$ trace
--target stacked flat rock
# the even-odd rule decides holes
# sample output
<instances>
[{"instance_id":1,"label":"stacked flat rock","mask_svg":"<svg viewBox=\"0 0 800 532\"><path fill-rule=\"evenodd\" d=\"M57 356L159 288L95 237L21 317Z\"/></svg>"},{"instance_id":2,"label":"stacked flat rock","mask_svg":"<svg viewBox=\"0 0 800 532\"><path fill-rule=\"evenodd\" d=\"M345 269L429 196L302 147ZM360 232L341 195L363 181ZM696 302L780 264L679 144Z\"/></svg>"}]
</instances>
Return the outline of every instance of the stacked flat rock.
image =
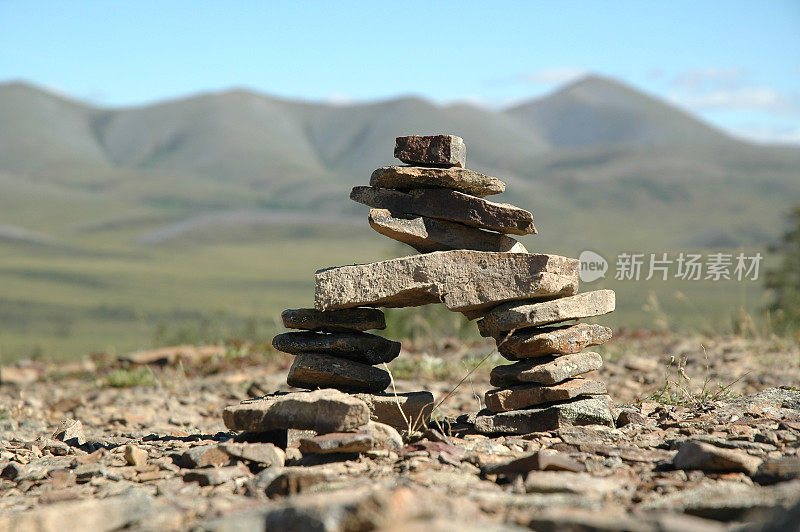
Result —
<instances>
[{"instance_id":1,"label":"stacked flat rock","mask_svg":"<svg viewBox=\"0 0 800 532\"><path fill-rule=\"evenodd\" d=\"M579 261L556 255L530 253L512 235L537 234L530 211L484 198L506 191L504 182L466 168L466 149L461 138L450 135L397 137L394 155L406 165L388 166L373 171L369 185L353 187L350 198L371 208L367 220L376 232L412 247L420 253L375 263L328 268L315 273L315 308L284 311L283 324L293 331L277 335L272 342L276 349L296 356L286 379L290 386L311 390L334 388L366 404L372 419L403 429L428 423L433 399L428 391L397 395L383 393L392 381L389 373L379 367L400 355L400 344L365 331L385 328L384 313L372 307L410 307L439 302L477 322L482 335L494 337L502 354L517 363L493 369L491 382L499 388L486 394L488 409L479 413L476 426L481 432L532 432L572 424L611 423L611 413L603 384L578 377L601 366L598 354L580 351L610 338L609 329L592 325L563 326L563 322L613 311L613 292L603 291L578 295ZM266 427L273 425L274 407L266 399L262 407L238 405L226 411L226 424L233 430L254 430L232 413L237 408ZM292 402L297 408L314 409L308 400ZM313 416L313 412L303 411L297 419ZM283 426L293 422L278 418L276 424Z\"/></svg>"},{"instance_id":2,"label":"stacked flat rock","mask_svg":"<svg viewBox=\"0 0 800 532\"><path fill-rule=\"evenodd\" d=\"M594 324L573 323L577 320L613 312L615 305L615 296L612 290L599 290L546 301L521 301L499 305L487 313L477 324L481 335L494 338L501 355L515 363L495 367L491 372L490 383L497 388L485 393L486 409L478 414L475 424L477 430L486 433L525 433L554 430L571 425L599 424L608 425L614 423L604 383L586 378L585 374L598 370L602 365L601 355L584 349L607 342L613 334L609 328Z\"/></svg>"},{"instance_id":3,"label":"stacked flat rock","mask_svg":"<svg viewBox=\"0 0 800 532\"><path fill-rule=\"evenodd\" d=\"M313 309L290 309L281 313L285 328L301 330L279 334L273 338L272 344L275 349L295 356L286 381L290 386L314 390L320 388L335 388L343 391L377 393L383 392L390 384L389 372L374 366L392 361L399 355L401 346L399 342L395 342L363 331L385 328L385 317L381 310L369 308L351 308L326 312Z\"/></svg>"}]
</instances>

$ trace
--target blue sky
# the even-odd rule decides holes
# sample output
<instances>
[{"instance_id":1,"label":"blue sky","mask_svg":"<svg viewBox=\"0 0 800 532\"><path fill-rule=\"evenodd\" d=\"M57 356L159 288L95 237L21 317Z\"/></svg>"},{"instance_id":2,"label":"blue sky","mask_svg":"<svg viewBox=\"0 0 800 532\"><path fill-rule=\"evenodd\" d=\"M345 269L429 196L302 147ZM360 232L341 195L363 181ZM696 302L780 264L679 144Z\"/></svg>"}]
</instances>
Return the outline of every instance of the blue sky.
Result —
<instances>
[{"instance_id":1,"label":"blue sky","mask_svg":"<svg viewBox=\"0 0 800 532\"><path fill-rule=\"evenodd\" d=\"M343 103L415 94L440 102L467 101L498 108L546 93L588 72L611 76L688 109L721 128L755 139L800 143L800 1L781 1L557 2L474 2L465 6L455 2L252 2L154 1L116 2L0 0L0 81L21 79L104 106L137 105L194 93L240 87L284 97Z\"/></svg>"}]
</instances>

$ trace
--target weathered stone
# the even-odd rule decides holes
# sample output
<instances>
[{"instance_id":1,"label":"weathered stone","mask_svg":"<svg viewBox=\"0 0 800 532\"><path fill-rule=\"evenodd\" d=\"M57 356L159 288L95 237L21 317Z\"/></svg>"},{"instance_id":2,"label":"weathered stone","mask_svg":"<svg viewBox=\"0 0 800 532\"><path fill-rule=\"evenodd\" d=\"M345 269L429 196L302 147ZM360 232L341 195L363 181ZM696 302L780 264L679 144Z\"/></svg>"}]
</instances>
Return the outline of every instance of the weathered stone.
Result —
<instances>
[{"instance_id":1,"label":"weathered stone","mask_svg":"<svg viewBox=\"0 0 800 532\"><path fill-rule=\"evenodd\" d=\"M617 418L616 425L618 427L623 427L629 425L645 425L648 423L648 419L644 416L638 412L630 410L622 410L619 414Z\"/></svg>"},{"instance_id":2,"label":"weathered stone","mask_svg":"<svg viewBox=\"0 0 800 532\"><path fill-rule=\"evenodd\" d=\"M397 450L403 447L403 440L398 431L390 425L374 421L370 421L363 429L367 431L372 435L373 443L373 448L378 448L390 450Z\"/></svg>"},{"instance_id":3,"label":"weathered stone","mask_svg":"<svg viewBox=\"0 0 800 532\"><path fill-rule=\"evenodd\" d=\"M184 482L196 482L201 486L213 486L225 483L231 480L252 476L250 470L242 464L237 464L232 466L207 468L189 470L184 473L183 478Z\"/></svg>"},{"instance_id":4,"label":"weathered stone","mask_svg":"<svg viewBox=\"0 0 800 532\"><path fill-rule=\"evenodd\" d=\"M414 135L397 137L394 152L394 157L408 164L415 164L452 167L465 167L466 155L466 148L463 141L460 137L452 135Z\"/></svg>"},{"instance_id":5,"label":"weathered stone","mask_svg":"<svg viewBox=\"0 0 800 532\"><path fill-rule=\"evenodd\" d=\"M52 438L56 440L62 441L71 446L79 446L86 443L86 438L83 429L82 424L79 420L71 419L63 419L60 423L59 428L53 433Z\"/></svg>"},{"instance_id":6,"label":"weathered stone","mask_svg":"<svg viewBox=\"0 0 800 532\"><path fill-rule=\"evenodd\" d=\"M611 329L603 326L580 323L576 325L563 327L535 328L522 329L512 334L502 333L497 340L498 349L501 355L510 360L517 360L553 354L566 354L577 353L589 346L599 345L609 340L612 335Z\"/></svg>"},{"instance_id":7,"label":"weathered stone","mask_svg":"<svg viewBox=\"0 0 800 532\"><path fill-rule=\"evenodd\" d=\"M372 228L378 233L408 245L422 253L460 249L483 251L527 253L526 248L514 239L499 233L485 231L453 222L420 216L408 215L392 215L390 211L385 209L370 209L368 220Z\"/></svg>"},{"instance_id":8,"label":"weathered stone","mask_svg":"<svg viewBox=\"0 0 800 532\"><path fill-rule=\"evenodd\" d=\"M389 189L359 186L352 188L350 199L374 208L385 209L397 214L411 214L457 222L470 226L505 233L524 235L537 233L533 220L533 215L528 211L509 204L493 202L448 189L413 189L406 192Z\"/></svg>"},{"instance_id":9,"label":"weathered stone","mask_svg":"<svg viewBox=\"0 0 800 532\"><path fill-rule=\"evenodd\" d=\"M514 434L526 434L536 432L550 431L571 426L596 424L600 425L613 426L613 418L607 396L592 396L585 398L580 398L567 402L528 409L498 413L482 412L475 419L475 429L479 432L487 434L499 433Z\"/></svg>"},{"instance_id":10,"label":"weathered stone","mask_svg":"<svg viewBox=\"0 0 800 532\"><path fill-rule=\"evenodd\" d=\"M220 448L218 445L204 445L194 447L184 452L177 461L179 466L183 468L193 469L211 466L217 467L229 464L231 461L231 456Z\"/></svg>"},{"instance_id":11,"label":"weathered stone","mask_svg":"<svg viewBox=\"0 0 800 532\"><path fill-rule=\"evenodd\" d=\"M529 327L544 325L605 314L613 311L615 307L615 293L611 290L599 290L542 302L517 302L500 305L488 312L485 317L478 322L478 327L482 336L489 336L498 337L502 332Z\"/></svg>"},{"instance_id":12,"label":"weathered stone","mask_svg":"<svg viewBox=\"0 0 800 532\"><path fill-rule=\"evenodd\" d=\"M761 463L762 459L750 455L742 451L722 448L703 442L690 440L683 443L680 447L673 461L673 465L677 469L713 471L737 471L752 474L757 471Z\"/></svg>"},{"instance_id":13,"label":"weathered stone","mask_svg":"<svg viewBox=\"0 0 800 532\"><path fill-rule=\"evenodd\" d=\"M129 444L124 447L123 456L125 460L128 465L137 466L141 465L147 462L148 452L134 445Z\"/></svg>"},{"instance_id":14,"label":"weathered stone","mask_svg":"<svg viewBox=\"0 0 800 532\"><path fill-rule=\"evenodd\" d=\"M272 343L273 347L280 351L292 354L314 353L330 355L366 364L373 365L390 362L398 356L401 348L401 344L376 335L360 332L334 333L300 332L288 332L274 336Z\"/></svg>"},{"instance_id":15,"label":"weathered stone","mask_svg":"<svg viewBox=\"0 0 800 532\"><path fill-rule=\"evenodd\" d=\"M527 473L531 471L561 471L582 472L586 471L586 466L563 453L550 450L541 450L506 462L486 465L481 470L482 474L501 475L510 476Z\"/></svg>"},{"instance_id":16,"label":"weathered stone","mask_svg":"<svg viewBox=\"0 0 800 532\"><path fill-rule=\"evenodd\" d=\"M371 420L388 425L399 430L409 430L409 425L412 430L427 426L434 404L433 394L427 391L418 392L373 394L362 393L354 395L365 402L371 411Z\"/></svg>"},{"instance_id":17,"label":"weathered stone","mask_svg":"<svg viewBox=\"0 0 800 532\"><path fill-rule=\"evenodd\" d=\"M315 307L322 310L369 305L389 307L409 307L441 302L454 311L467 311L483 309L502 302L540 297L544 298L574 294L578 285L578 260L553 255L485 252L462 250L453 250L405 257L369 264L337 267L318 271L315 276Z\"/></svg>"},{"instance_id":18,"label":"weathered stone","mask_svg":"<svg viewBox=\"0 0 800 532\"><path fill-rule=\"evenodd\" d=\"M29 511L12 513L4 511L0 516L0 530L9 531L37 531L78 530L105 531L120 530L147 520L154 511L153 498L142 490L134 489L123 495L115 496L100 500L96 498L78 501L62 502L44 506L39 506Z\"/></svg>"},{"instance_id":19,"label":"weathered stone","mask_svg":"<svg viewBox=\"0 0 800 532\"><path fill-rule=\"evenodd\" d=\"M600 477L584 472L573 472L565 471L561 472L543 471L537 471L527 475L524 484L526 493L570 493L594 496L600 496L620 490L624 486L625 479L609 477Z\"/></svg>"},{"instance_id":20,"label":"weathered stone","mask_svg":"<svg viewBox=\"0 0 800 532\"><path fill-rule=\"evenodd\" d=\"M369 421L370 410L364 402L347 394L331 389L324 389L311 392L299 392L273 395L245 401L238 405L227 407L223 412L224 423L230 430L258 432L264 432L282 429L306 429L321 433L352 430L363 425Z\"/></svg>"},{"instance_id":21,"label":"weathered stone","mask_svg":"<svg viewBox=\"0 0 800 532\"><path fill-rule=\"evenodd\" d=\"M285 459L285 452L278 447L270 443L235 443L227 442L218 445L220 449L232 458L264 465L268 467L280 467L284 465Z\"/></svg>"},{"instance_id":22,"label":"weathered stone","mask_svg":"<svg viewBox=\"0 0 800 532\"><path fill-rule=\"evenodd\" d=\"M309 308L301 309L287 309L281 313L282 320L285 327L291 329L298 329L328 332L337 332L364 331L374 329L386 329L384 313L378 309L370 308L351 308L332 311L321 311Z\"/></svg>"},{"instance_id":23,"label":"weathered stone","mask_svg":"<svg viewBox=\"0 0 800 532\"><path fill-rule=\"evenodd\" d=\"M290 386L309 389L326 388L333 388L355 392L365 392L372 393L384 391L390 385L390 376L386 371L372 366L349 360L321 354L306 353L297 356L289 371L287 382Z\"/></svg>"},{"instance_id":24,"label":"weathered stone","mask_svg":"<svg viewBox=\"0 0 800 532\"><path fill-rule=\"evenodd\" d=\"M498 366L492 369L490 376L490 383L494 386L502 387L525 383L533 383L551 385L582 374L599 369L602 365L602 359L599 354L592 352L583 352L573 354L557 356L549 356L524 360L511 364Z\"/></svg>"},{"instance_id":25,"label":"weathered stone","mask_svg":"<svg viewBox=\"0 0 800 532\"><path fill-rule=\"evenodd\" d=\"M583 379L571 379L552 386L530 385L515 386L508 388L486 391L485 398L487 408L492 411L499 412L522 409L543 403L568 400L579 396L604 394L607 392L605 384L601 382Z\"/></svg>"},{"instance_id":26,"label":"weathered stone","mask_svg":"<svg viewBox=\"0 0 800 532\"><path fill-rule=\"evenodd\" d=\"M360 453L365 452L371 449L373 445L373 441L372 434L366 431L358 431L360 432L338 433L330 433L316 436L309 438L301 439L299 448L302 453L317 453L321 454L334 453Z\"/></svg>"},{"instance_id":27,"label":"weathered stone","mask_svg":"<svg viewBox=\"0 0 800 532\"><path fill-rule=\"evenodd\" d=\"M389 166L376 169L372 174L369 185L373 187L405 190L409 189L432 188L444 188L454 190L477 197L499 194L505 191L506 185L498 179L463 168L456 167L450 168L440 168L409 166Z\"/></svg>"},{"instance_id":28,"label":"weathered stone","mask_svg":"<svg viewBox=\"0 0 800 532\"><path fill-rule=\"evenodd\" d=\"M800 456L784 456L784 457L768 459L761 464L756 474L752 475L754 480L761 484L772 484L796 479L800 479Z\"/></svg>"}]
</instances>

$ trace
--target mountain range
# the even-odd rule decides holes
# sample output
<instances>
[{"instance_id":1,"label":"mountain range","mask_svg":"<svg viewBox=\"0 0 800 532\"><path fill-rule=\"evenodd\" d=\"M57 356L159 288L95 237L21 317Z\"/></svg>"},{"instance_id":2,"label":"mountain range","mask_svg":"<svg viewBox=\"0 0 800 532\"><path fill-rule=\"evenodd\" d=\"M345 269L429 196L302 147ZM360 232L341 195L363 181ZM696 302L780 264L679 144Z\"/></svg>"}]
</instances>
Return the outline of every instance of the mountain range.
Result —
<instances>
[{"instance_id":1,"label":"mountain range","mask_svg":"<svg viewBox=\"0 0 800 532\"><path fill-rule=\"evenodd\" d=\"M174 223L191 229L193 220L226 220L225 213L239 213L233 218L247 220L243 212L272 223L291 211L293 223L303 223L296 213L310 211L344 219L365 213L346 199L348 188L366 183L373 168L392 163L393 137L406 134L451 133L463 137L468 149L468 167L506 180L509 192L497 198L534 210L544 243L580 246L712 246L761 245L780 234L780 212L800 196L800 147L754 145L735 139L682 111L620 82L591 75L546 96L498 112L466 104L440 106L415 97L344 106L286 100L242 90L206 94L135 108L106 109L73 100L24 83L0 84L0 179L4 192L0 205L0 237L68 240L80 245L80 235L111 226L139 227L128 236L135 242L154 242L153 234L183 235L168 230ZM637 222L626 235L619 232L633 220Z\"/></svg>"}]
</instances>

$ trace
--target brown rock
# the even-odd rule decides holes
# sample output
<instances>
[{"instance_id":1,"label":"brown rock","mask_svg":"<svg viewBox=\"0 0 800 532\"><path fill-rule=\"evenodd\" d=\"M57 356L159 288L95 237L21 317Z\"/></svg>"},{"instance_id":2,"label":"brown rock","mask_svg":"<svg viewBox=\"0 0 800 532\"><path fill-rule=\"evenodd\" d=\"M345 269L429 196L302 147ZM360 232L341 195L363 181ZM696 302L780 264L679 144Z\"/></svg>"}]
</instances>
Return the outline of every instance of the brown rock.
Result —
<instances>
[{"instance_id":1,"label":"brown rock","mask_svg":"<svg viewBox=\"0 0 800 532\"><path fill-rule=\"evenodd\" d=\"M242 464L239 464L231 466L208 468L190 470L184 473L183 478L184 482L196 482L201 486L213 486L225 483L231 480L253 476L248 468Z\"/></svg>"},{"instance_id":2,"label":"brown rock","mask_svg":"<svg viewBox=\"0 0 800 532\"><path fill-rule=\"evenodd\" d=\"M370 365L390 362L398 356L401 348L401 344L376 335L360 332L334 333L300 332L289 332L276 335L273 339L272 344L274 348L280 351L292 354L314 353L325 354Z\"/></svg>"},{"instance_id":3,"label":"brown rock","mask_svg":"<svg viewBox=\"0 0 800 532\"><path fill-rule=\"evenodd\" d=\"M434 404L433 394L427 391L418 392L373 394L362 393L354 395L365 402L371 411L371 420L388 425L399 430L408 430L410 426L416 429L427 426Z\"/></svg>"},{"instance_id":4,"label":"brown rock","mask_svg":"<svg viewBox=\"0 0 800 532\"><path fill-rule=\"evenodd\" d=\"M484 466L481 471L483 474L502 475L512 475L523 474L533 471L559 471L582 472L586 472L586 465L571 458L565 454L549 450L541 450L506 462Z\"/></svg>"},{"instance_id":5,"label":"brown rock","mask_svg":"<svg viewBox=\"0 0 800 532\"><path fill-rule=\"evenodd\" d=\"M289 309L282 312L281 317L285 328L330 332L340 332L361 331L386 328L384 313L378 309L368 308L351 308L332 311L321 311L309 308Z\"/></svg>"},{"instance_id":6,"label":"brown rock","mask_svg":"<svg viewBox=\"0 0 800 532\"><path fill-rule=\"evenodd\" d=\"M287 382L290 386L309 389L326 388L334 388L349 391L375 393L384 391L390 385L390 376L386 371L372 366L344 359L326 355L311 353L306 353L297 356L289 371Z\"/></svg>"},{"instance_id":7,"label":"brown rock","mask_svg":"<svg viewBox=\"0 0 800 532\"><path fill-rule=\"evenodd\" d=\"M62 441L71 446L80 446L87 442L83 429L82 424L79 420L71 419L63 419L60 423L59 428L53 433L52 438L56 440Z\"/></svg>"},{"instance_id":8,"label":"brown rock","mask_svg":"<svg viewBox=\"0 0 800 532\"><path fill-rule=\"evenodd\" d=\"M365 452L371 449L373 445L373 439L371 433L364 431L344 433L330 433L309 438L301 439L299 448L302 453L316 453L320 454L337 453L360 453Z\"/></svg>"},{"instance_id":9,"label":"brown rock","mask_svg":"<svg viewBox=\"0 0 800 532\"><path fill-rule=\"evenodd\" d=\"M516 302L499 305L487 313L485 317L478 322L478 327L482 336L491 336L498 337L502 332L530 327L550 324L574 319L578 319L605 314L613 311L615 307L615 293L611 290L599 290L542 302Z\"/></svg>"},{"instance_id":10,"label":"brown rock","mask_svg":"<svg viewBox=\"0 0 800 532\"><path fill-rule=\"evenodd\" d=\"M420 216L408 215L392 215L390 211L385 209L370 209L368 220L372 228L378 233L408 245L422 253L460 249L483 251L527 253L526 248L519 242L503 234L485 231L453 222Z\"/></svg>"},{"instance_id":11,"label":"brown rock","mask_svg":"<svg viewBox=\"0 0 800 532\"><path fill-rule=\"evenodd\" d=\"M494 412L499 412L522 409L543 403L568 400L579 396L605 394L607 390L605 385L601 382L583 379L571 379L552 386L530 385L522 385L509 388L491 390L486 392L485 397L487 408Z\"/></svg>"},{"instance_id":12,"label":"brown rock","mask_svg":"<svg viewBox=\"0 0 800 532\"><path fill-rule=\"evenodd\" d=\"M331 389L324 389L311 392L300 392L281 394L245 401L238 405L227 407L223 412L224 423L230 430L257 432L264 432L282 429L304 429L322 433L352 430L363 425L369 421L370 410L364 402L347 394Z\"/></svg>"},{"instance_id":13,"label":"brown rock","mask_svg":"<svg viewBox=\"0 0 800 532\"><path fill-rule=\"evenodd\" d=\"M532 359L527 359L513 364L497 366L490 372L490 383L494 386L502 387L525 383L533 383L551 385L582 374L599 369L602 365L602 359L599 354L592 352L583 352L559 356L549 356Z\"/></svg>"},{"instance_id":14,"label":"brown rock","mask_svg":"<svg viewBox=\"0 0 800 532\"><path fill-rule=\"evenodd\" d=\"M611 329L603 326L580 323L575 326L522 329L512 334L502 333L497 340L498 350L504 357L510 360L517 360L553 354L566 354L577 353L589 346L599 345L609 340L612 335Z\"/></svg>"},{"instance_id":15,"label":"brown rock","mask_svg":"<svg viewBox=\"0 0 800 532\"><path fill-rule=\"evenodd\" d=\"M123 457L128 465L137 466L147 463L148 452L134 445L129 444L125 446L123 453Z\"/></svg>"},{"instance_id":16,"label":"brown rock","mask_svg":"<svg viewBox=\"0 0 800 532\"><path fill-rule=\"evenodd\" d=\"M321 310L344 308L367 305L390 307L407 307L442 302L451 310L463 312L484 309L501 302L539 297L544 298L576 293L578 282L578 260L553 255L485 252L462 250L453 250L405 257L370 264L338 267L316 272L315 307Z\"/></svg>"},{"instance_id":17,"label":"brown rock","mask_svg":"<svg viewBox=\"0 0 800 532\"><path fill-rule=\"evenodd\" d=\"M525 434L556 430L566 427L585 425L598 425L613 426L613 418L609 404L609 397L601 395L575 399L567 402L521 410L517 410L499 413L493 413L486 411L479 413L475 420L475 429L479 432L486 434L502 433L507 434Z\"/></svg>"},{"instance_id":18,"label":"brown rock","mask_svg":"<svg viewBox=\"0 0 800 532\"><path fill-rule=\"evenodd\" d=\"M444 188L454 190L477 197L499 194L505 191L506 185L498 179L459 167L447 168L439 168L408 166L389 166L376 169L371 175L370 186L374 187L404 190L426 188Z\"/></svg>"},{"instance_id":19,"label":"brown rock","mask_svg":"<svg viewBox=\"0 0 800 532\"><path fill-rule=\"evenodd\" d=\"M231 458L264 465L268 467L280 467L284 465L285 459L285 451L270 443L244 443L226 442L219 445L219 449L226 453Z\"/></svg>"},{"instance_id":20,"label":"brown rock","mask_svg":"<svg viewBox=\"0 0 800 532\"><path fill-rule=\"evenodd\" d=\"M616 426L621 427L634 424L639 425L645 425L648 423L648 419L640 413L630 410L622 410L617 417Z\"/></svg>"},{"instance_id":21,"label":"brown rock","mask_svg":"<svg viewBox=\"0 0 800 532\"><path fill-rule=\"evenodd\" d=\"M620 490L625 484L625 480L621 478L607 477L600 477L584 472L574 472L565 471L561 472L535 472L528 475L524 482L526 493L566 493L595 496L600 496Z\"/></svg>"},{"instance_id":22,"label":"brown rock","mask_svg":"<svg viewBox=\"0 0 800 532\"><path fill-rule=\"evenodd\" d=\"M180 467L192 469L212 466L217 467L226 465L231 462L231 456L217 445L204 445L191 448L183 453L178 461Z\"/></svg>"},{"instance_id":23,"label":"brown rock","mask_svg":"<svg viewBox=\"0 0 800 532\"><path fill-rule=\"evenodd\" d=\"M386 209L395 214L411 214L446 220L488 230L519 235L536 234L536 229L533 223L533 215L528 211L509 204L493 202L447 189L413 189L406 192L389 189L359 186L352 189L350 199L377 209Z\"/></svg>"},{"instance_id":24,"label":"brown rock","mask_svg":"<svg viewBox=\"0 0 800 532\"><path fill-rule=\"evenodd\" d=\"M750 455L742 451L717 447L709 443L689 440L681 444L672 464L677 469L713 471L733 471L754 474L758 469L762 461L761 459Z\"/></svg>"},{"instance_id":25,"label":"brown rock","mask_svg":"<svg viewBox=\"0 0 800 532\"><path fill-rule=\"evenodd\" d=\"M397 137L393 156L406 163L413 164L452 167L465 167L466 155L466 148L462 138L452 135L431 135L426 136L414 135Z\"/></svg>"}]
</instances>

